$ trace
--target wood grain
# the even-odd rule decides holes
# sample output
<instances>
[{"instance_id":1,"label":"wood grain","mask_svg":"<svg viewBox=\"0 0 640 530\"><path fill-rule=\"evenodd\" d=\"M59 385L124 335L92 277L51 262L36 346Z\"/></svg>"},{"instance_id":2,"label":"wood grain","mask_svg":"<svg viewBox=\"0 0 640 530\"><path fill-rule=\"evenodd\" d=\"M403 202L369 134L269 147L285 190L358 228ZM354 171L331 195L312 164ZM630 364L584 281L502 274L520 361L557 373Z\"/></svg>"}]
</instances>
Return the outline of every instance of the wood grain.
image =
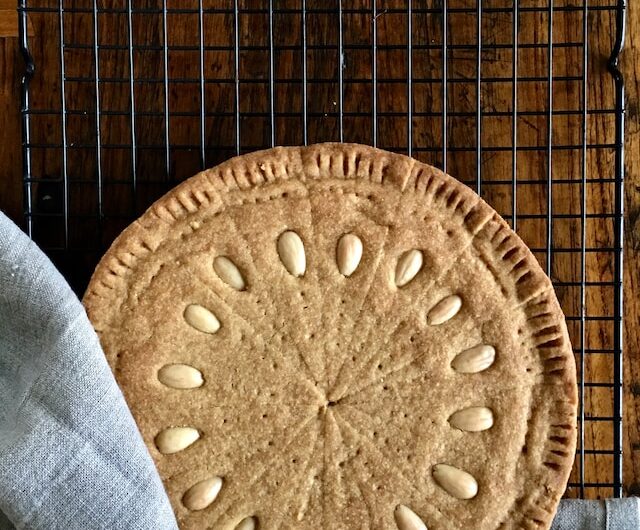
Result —
<instances>
[{"instance_id":1,"label":"wood grain","mask_svg":"<svg viewBox=\"0 0 640 530\"><path fill-rule=\"evenodd\" d=\"M625 75L627 96L626 173L625 202L626 214L624 287L625 299L625 317L624 410L624 483L628 494L640 495L640 298L638 294L640 290L640 111L639 107L640 63L640 55L637 48L640 43L640 6L635 2L630 8L626 45L626 50L623 54L621 68Z\"/></svg>"},{"instance_id":2,"label":"wood grain","mask_svg":"<svg viewBox=\"0 0 640 530\"><path fill-rule=\"evenodd\" d=\"M18 23L18 13L16 7L16 2L12 0L0 0L0 39L5 38L14 38L19 36ZM27 28L29 35L33 35L33 26L28 19Z\"/></svg>"},{"instance_id":3,"label":"wood grain","mask_svg":"<svg viewBox=\"0 0 640 530\"><path fill-rule=\"evenodd\" d=\"M235 155L234 83L233 15L205 14L205 52L202 65L207 83L189 82L156 83L163 75L163 20L161 15L132 15L133 40L156 48L133 51L134 78L147 80L133 85L137 118L132 122L128 49L101 49L99 56L100 77L113 79L100 85L99 103L104 117L96 123L92 14L65 14L65 41L88 46L65 51L68 79L66 86L68 158L65 165L69 181L66 206L70 215L66 240L62 212L64 205L63 161L59 149L33 148L34 202L34 234L80 292L99 256L121 229L172 185L199 170L203 153L206 167ZM518 186L514 202L512 181L512 126L512 82L482 83L482 195L509 221L517 213L517 229L555 281L579 360L584 335L584 379L589 382L612 382L613 324L606 317L613 315L613 224L614 198L612 148L586 149L587 185L582 187L581 115L570 113L581 108L582 47L565 44L581 41L582 14L557 9L553 26L554 76L570 78L554 82L553 101L557 113L552 122L552 193L549 199L547 146L547 82L518 83L518 144L525 147L516 157ZM640 405L638 401L640 377L640 303L634 295L640 287L640 124L637 100L638 54L633 51L640 34L640 8L631 4L623 67L627 77L628 107L625 266L625 491L640 494ZM460 80L449 84L447 171L473 187L476 183L476 49L458 46L476 43L474 16L451 12L448 39L456 47L448 52L449 77ZM407 6L405 0L378 2L377 96L377 145L404 151L407 143L406 17L384 9ZM339 139L338 20L334 13L312 13L307 18L307 142ZM245 13L239 18L240 68L241 153L271 143L268 45L269 19L264 13ZM300 50L302 18L296 13L274 15L274 75L281 81L274 85L275 144L303 143L303 58ZM371 15L350 13L343 17L344 52L344 140L372 143ZM413 104L413 155L428 163L442 165L442 122L441 51L436 47L414 51L413 77ZM14 39L3 39L2 109L9 120L0 131L0 207L20 221L22 208L18 81L22 66ZM612 108L613 83L605 68L612 41L612 12L594 9L589 14L588 108L587 141L593 145L613 142L613 115L599 110ZM38 71L32 82L33 107L42 110L60 110L61 95L58 17L34 14L31 44ZM198 79L200 72L197 13L167 16L169 44L184 48L167 52L171 79ZM499 45L511 42L511 14L487 11L483 18L482 78L511 76L512 53ZM596 452L613 448L612 423L605 421L585 422L585 449L598 453L585 455L585 481L597 483L612 482L612 455ZM429 46L442 41L442 21L435 13L414 14L413 46ZM59 144L63 141L60 114L32 115L33 143ZM106 13L99 17L100 45L127 43L127 16ZM546 13L521 12L520 43L546 43L548 38ZM522 48L519 55L520 77L547 77L547 48ZM612 416L612 390L603 386L585 389L585 414L598 417ZM588 216L584 229L586 280L591 283L584 291L588 321L581 328L581 259L583 190ZM547 207L555 216L551 230L554 252L547 263ZM610 497L612 487L586 488L586 497ZM277 9L299 8L299 0L276 1ZM170 8L198 6L193 0L172 0ZM101 133L101 165L96 164L96 127ZM333 3L307 0L307 8L332 7ZM344 7L371 6L367 0L343 2ZM208 111L202 123L199 111L202 94ZM129 149L134 126L138 150ZM568 496L580 496L579 488L569 488ZM156 8L158 1L147 0L143 6ZM171 113L167 127L164 114L166 104ZM88 6L92 4L77 0L67 5ZM122 7L127 4L113 0L109 5ZM457 7L476 4L458 0ZM580 478L577 466L571 480ZM501 4L485 0L485 7ZM167 134L172 147L165 149Z\"/></svg>"},{"instance_id":4,"label":"wood grain","mask_svg":"<svg viewBox=\"0 0 640 530\"><path fill-rule=\"evenodd\" d=\"M0 114L3 118L3 122L0 128L0 209L10 217L22 224L22 175L20 113L19 80L24 66L18 50L17 39L11 38L0 38Z\"/></svg>"}]
</instances>

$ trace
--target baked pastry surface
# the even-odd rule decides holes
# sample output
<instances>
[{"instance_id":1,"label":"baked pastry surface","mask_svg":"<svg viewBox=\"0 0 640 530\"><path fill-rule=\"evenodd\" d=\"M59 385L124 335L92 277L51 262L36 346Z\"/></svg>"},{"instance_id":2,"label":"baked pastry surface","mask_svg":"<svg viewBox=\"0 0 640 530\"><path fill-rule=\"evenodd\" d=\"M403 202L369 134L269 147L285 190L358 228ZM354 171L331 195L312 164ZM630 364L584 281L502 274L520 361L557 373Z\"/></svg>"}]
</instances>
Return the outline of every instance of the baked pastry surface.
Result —
<instances>
[{"instance_id":1,"label":"baked pastry surface","mask_svg":"<svg viewBox=\"0 0 640 530\"><path fill-rule=\"evenodd\" d=\"M436 169L406 157L359 145L322 144L303 148L277 148L232 159L178 185L121 234L99 264L83 299L108 359L163 480L181 527L197 529L423 529L548 528L566 484L575 452L577 398L575 364L563 316L551 284L526 246L499 216L470 189Z\"/></svg>"}]
</instances>

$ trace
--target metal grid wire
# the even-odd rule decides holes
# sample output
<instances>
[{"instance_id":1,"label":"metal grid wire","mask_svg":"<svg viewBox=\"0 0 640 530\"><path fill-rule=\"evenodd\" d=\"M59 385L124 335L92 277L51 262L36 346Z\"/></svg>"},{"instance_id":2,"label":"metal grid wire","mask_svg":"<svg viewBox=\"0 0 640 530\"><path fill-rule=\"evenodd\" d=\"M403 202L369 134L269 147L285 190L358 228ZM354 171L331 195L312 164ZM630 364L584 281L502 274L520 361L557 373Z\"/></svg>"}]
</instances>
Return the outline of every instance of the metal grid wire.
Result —
<instances>
[{"instance_id":1,"label":"metal grid wire","mask_svg":"<svg viewBox=\"0 0 640 530\"><path fill-rule=\"evenodd\" d=\"M623 80L616 66L624 35L625 3L573 3L556 0L399 0L151 0L97 0L20 0L21 42L27 66L22 99L25 215L27 231L49 254L80 293L98 259L116 235L159 196L183 179L230 156L279 144L304 144L322 141L355 141L410 155L444 169L472 187L500 212L525 240L553 280L567 319L578 366L580 403L578 452L567 495L591 498L622 495L622 360ZM611 48L593 53L590 27L611 32ZM605 380L594 380L595 371L611 375Z\"/></svg>"}]
</instances>

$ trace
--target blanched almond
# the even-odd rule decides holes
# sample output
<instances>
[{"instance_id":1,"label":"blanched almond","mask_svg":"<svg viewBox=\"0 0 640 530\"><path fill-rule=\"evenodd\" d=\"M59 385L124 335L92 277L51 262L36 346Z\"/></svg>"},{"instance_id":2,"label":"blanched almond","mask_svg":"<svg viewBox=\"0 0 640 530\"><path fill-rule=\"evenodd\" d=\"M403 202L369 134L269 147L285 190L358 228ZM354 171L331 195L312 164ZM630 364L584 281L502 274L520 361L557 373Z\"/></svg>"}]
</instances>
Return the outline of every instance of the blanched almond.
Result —
<instances>
[{"instance_id":1,"label":"blanched almond","mask_svg":"<svg viewBox=\"0 0 640 530\"><path fill-rule=\"evenodd\" d=\"M222 487L223 481L220 477L215 476L199 482L190 487L183 496L182 501L185 507L192 511L202 510L208 507L217 497Z\"/></svg>"},{"instance_id":2,"label":"blanched almond","mask_svg":"<svg viewBox=\"0 0 640 530\"><path fill-rule=\"evenodd\" d=\"M201 435L196 429L189 427L170 427L160 432L155 438L155 445L162 454L172 454L185 449L197 441Z\"/></svg>"},{"instance_id":3,"label":"blanched almond","mask_svg":"<svg viewBox=\"0 0 640 530\"><path fill-rule=\"evenodd\" d=\"M404 505L398 505L395 509L394 514L395 520L398 530L428 530L422 519L409 508Z\"/></svg>"},{"instance_id":4,"label":"blanched almond","mask_svg":"<svg viewBox=\"0 0 640 530\"><path fill-rule=\"evenodd\" d=\"M435 306L431 308L427 316L427 323L430 325L439 325L451 319L458 313L462 306L462 299L457 295L450 295L439 301Z\"/></svg>"},{"instance_id":5,"label":"blanched almond","mask_svg":"<svg viewBox=\"0 0 640 530\"><path fill-rule=\"evenodd\" d=\"M450 495L461 500L467 500L476 496L478 491L478 484L474 477L468 473L453 466L446 464L437 464L433 466L432 474L436 483Z\"/></svg>"},{"instance_id":6,"label":"blanched almond","mask_svg":"<svg viewBox=\"0 0 640 530\"><path fill-rule=\"evenodd\" d=\"M190 389L200 387L204 382L201 372L195 368L185 364L176 363L163 366L158 372L158 380L166 386L178 389Z\"/></svg>"},{"instance_id":7,"label":"blanched almond","mask_svg":"<svg viewBox=\"0 0 640 530\"><path fill-rule=\"evenodd\" d=\"M395 271L395 283L397 287L402 287L410 282L417 274L421 269L423 265L423 255L422 251L415 249L404 252L400 257L397 263Z\"/></svg>"},{"instance_id":8,"label":"blanched almond","mask_svg":"<svg viewBox=\"0 0 640 530\"><path fill-rule=\"evenodd\" d=\"M292 231L286 231L280 235L277 245L278 253L283 264L289 273L295 277L299 277L304 275L306 268L306 259L304 245L298 234Z\"/></svg>"},{"instance_id":9,"label":"blanched almond","mask_svg":"<svg viewBox=\"0 0 640 530\"><path fill-rule=\"evenodd\" d=\"M244 290L246 286L244 279L240 271L234 263L226 256L219 256L214 259L213 268L222 281L231 287L239 291Z\"/></svg>"},{"instance_id":10,"label":"blanched almond","mask_svg":"<svg viewBox=\"0 0 640 530\"><path fill-rule=\"evenodd\" d=\"M220 328L220 323L216 316L212 312L200 305L196 304L192 304L187 306L184 312L185 321L194 328L202 332L212 334L217 332Z\"/></svg>"},{"instance_id":11,"label":"blanched almond","mask_svg":"<svg viewBox=\"0 0 640 530\"><path fill-rule=\"evenodd\" d=\"M345 234L340 239L337 247L336 258L339 270L342 275L349 277L357 268L361 259L363 251L363 244L359 237L353 234Z\"/></svg>"},{"instance_id":12,"label":"blanched almond","mask_svg":"<svg viewBox=\"0 0 640 530\"><path fill-rule=\"evenodd\" d=\"M490 367L494 362L496 353L493 346L481 344L464 351L457 355L453 360L451 364L452 368L458 372L468 374L480 372Z\"/></svg>"},{"instance_id":13,"label":"blanched almond","mask_svg":"<svg viewBox=\"0 0 640 530\"><path fill-rule=\"evenodd\" d=\"M235 530L253 530L257 529L257 519L254 517L248 517L244 519L235 527Z\"/></svg>"},{"instance_id":14,"label":"blanched almond","mask_svg":"<svg viewBox=\"0 0 640 530\"><path fill-rule=\"evenodd\" d=\"M486 407L470 407L460 410L451 415L448 421L452 427L465 431L472 432L478 432L490 429L493 425L494 422L492 410Z\"/></svg>"}]
</instances>

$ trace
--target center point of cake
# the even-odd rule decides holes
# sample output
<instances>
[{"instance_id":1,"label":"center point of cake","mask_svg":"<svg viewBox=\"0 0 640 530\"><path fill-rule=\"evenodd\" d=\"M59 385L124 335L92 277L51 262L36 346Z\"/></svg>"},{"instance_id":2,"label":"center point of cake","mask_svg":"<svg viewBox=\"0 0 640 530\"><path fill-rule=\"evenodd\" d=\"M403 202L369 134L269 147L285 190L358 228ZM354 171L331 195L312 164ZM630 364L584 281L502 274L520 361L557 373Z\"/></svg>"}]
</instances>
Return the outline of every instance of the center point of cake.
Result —
<instances>
[{"instance_id":1,"label":"center point of cake","mask_svg":"<svg viewBox=\"0 0 640 530\"><path fill-rule=\"evenodd\" d=\"M319 414L322 415L327 414L328 410L339 404L339 400L335 400L325 399L323 404L320 406L319 410Z\"/></svg>"}]
</instances>

